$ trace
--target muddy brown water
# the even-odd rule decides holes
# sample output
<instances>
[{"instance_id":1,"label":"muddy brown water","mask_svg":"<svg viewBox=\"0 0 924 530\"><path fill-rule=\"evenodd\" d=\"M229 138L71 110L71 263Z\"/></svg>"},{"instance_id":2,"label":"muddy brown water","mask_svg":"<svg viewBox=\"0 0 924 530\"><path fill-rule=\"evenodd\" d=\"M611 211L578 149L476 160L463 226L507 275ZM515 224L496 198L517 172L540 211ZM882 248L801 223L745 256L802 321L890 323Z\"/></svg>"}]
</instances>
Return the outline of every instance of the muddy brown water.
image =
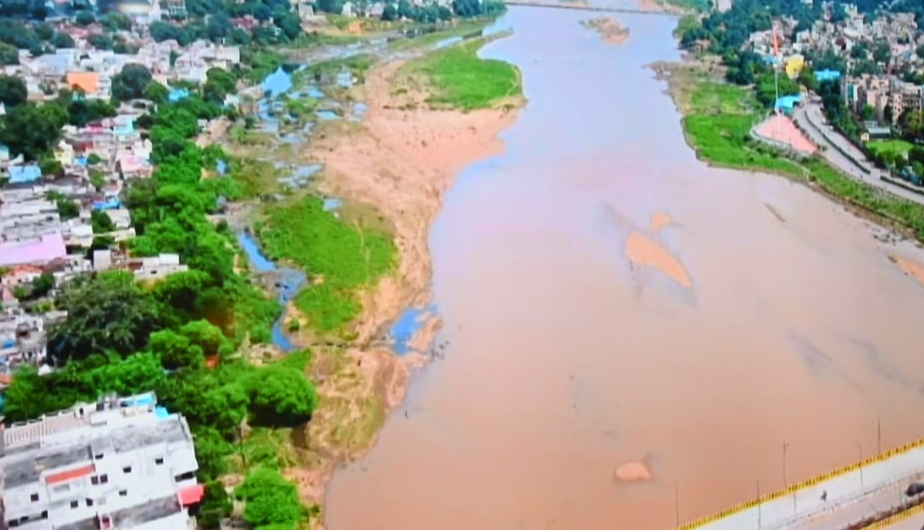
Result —
<instances>
[{"instance_id":1,"label":"muddy brown water","mask_svg":"<svg viewBox=\"0 0 924 530\"><path fill-rule=\"evenodd\" d=\"M529 105L505 135L507 154L475 164L460 176L430 234L434 263L434 298L445 320L446 355L414 377L405 403L388 420L375 447L363 459L337 472L330 487L325 521L330 530L598 530L665 530L675 525L676 508L683 522L752 497L783 485L784 471L790 483L874 453L879 422L883 449L922 437L924 313L924 289L887 257L891 254L922 263L924 255L910 244L884 244L872 237L875 229L809 189L777 177L707 168L684 143L678 114L646 63L678 58L671 32L676 21L666 17L621 16L633 37L624 47L610 47L580 25L583 13L512 7L501 23L514 27L516 36L490 45L484 54L513 62L522 69ZM691 281L686 289L656 269L628 263L625 246L633 232L655 241L682 264ZM622 484L612 478L616 467L636 459L648 462L653 476L650 482ZM674 222L652 233L652 215L664 213Z\"/></svg>"}]
</instances>

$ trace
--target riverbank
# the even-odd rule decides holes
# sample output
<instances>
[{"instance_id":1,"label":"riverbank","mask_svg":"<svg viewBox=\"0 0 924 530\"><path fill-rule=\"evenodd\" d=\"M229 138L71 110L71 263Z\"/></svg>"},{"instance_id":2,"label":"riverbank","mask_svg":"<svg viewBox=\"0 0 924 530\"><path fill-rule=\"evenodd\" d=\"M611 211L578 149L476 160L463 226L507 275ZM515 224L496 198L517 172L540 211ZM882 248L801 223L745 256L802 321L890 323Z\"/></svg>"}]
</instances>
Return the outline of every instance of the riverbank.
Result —
<instances>
[{"instance_id":1,"label":"riverbank","mask_svg":"<svg viewBox=\"0 0 924 530\"><path fill-rule=\"evenodd\" d=\"M323 176L314 184L321 195L342 198L345 203L338 215L348 223L377 221L392 238L398 256L390 273L370 287L357 291L356 298L362 309L347 327L343 348L312 346L313 360L308 371L317 384L319 405L305 431L294 439L305 451L304 465L288 470L306 503L323 505L325 486L337 465L352 461L369 449L389 412L401 402L413 369L427 361L419 352L397 356L388 343L388 329L405 308L429 305L431 264L427 243L428 229L456 175L468 164L504 151L498 134L514 122L522 101L518 70L505 63L478 60L475 52L485 41L481 39L432 52L407 62L394 61L377 64L365 73L363 83L351 88L350 99L364 102L368 107L362 122L334 121L319 124L301 162L324 165ZM432 343L438 329L438 320L430 319L412 341L417 345ZM311 323L294 305L287 308L288 319ZM316 528L323 528L323 516L312 520ZM477 75L458 77L464 70ZM310 330L297 335L310 336Z\"/></svg>"},{"instance_id":2,"label":"riverbank","mask_svg":"<svg viewBox=\"0 0 924 530\"><path fill-rule=\"evenodd\" d=\"M797 160L750 138L750 129L766 116L767 111L760 107L751 89L727 84L722 80L723 68L712 61L688 58L682 63L659 63L650 65L659 78L667 81L669 93L682 117L683 132L688 145L695 150L699 159L715 167L772 173L806 184L844 205L856 214L897 231L918 241L924 241L924 207L910 201L888 194L839 172L818 156Z\"/></svg>"}]
</instances>

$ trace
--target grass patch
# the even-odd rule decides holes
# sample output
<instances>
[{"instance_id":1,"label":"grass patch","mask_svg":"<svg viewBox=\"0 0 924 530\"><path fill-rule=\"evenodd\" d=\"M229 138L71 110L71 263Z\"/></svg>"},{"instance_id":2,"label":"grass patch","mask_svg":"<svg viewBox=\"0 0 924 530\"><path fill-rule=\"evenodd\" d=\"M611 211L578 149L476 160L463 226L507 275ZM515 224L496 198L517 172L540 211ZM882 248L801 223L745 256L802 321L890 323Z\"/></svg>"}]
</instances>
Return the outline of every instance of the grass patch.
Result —
<instances>
[{"instance_id":1,"label":"grass patch","mask_svg":"<svg viewBox=\"0 0 924 530\"><path fill-rule=\"evenodd\" d=\"M490 20L461 21L457 26L447 29L426 33L413 37L393 41L389 44L389 48L395 51L408 50L423 47L433 46L445 39L456 37L464 37L479 34L492 22Z\"/></svg>"},{"instance_id":2,"label":"grass patch","mask_svg":"<svg viewBox=\"0 0 924 530\"><path fill-rule=\"evenodd\" d=\"M272 50L261 47L259 48L242 48L242 61L251 68L246 75L247 79L255 83L261 82L264 78L277 69L283 64L283 57L279 54Z\"/></svg>"},{"instance_id":3,"label":"grass patch","mask_svg":"<svg viewBox=\"0 0 924 530\"><path fill-rule=\"evenodd\" d=\"M678 38L689 31L699 26L700 22L699 17L691 14L682 16L678 21L677 27L674 29L673 35Z\"/></svg>"},{"instance_id":4,"label":"grass patch","mask_svg":"<svg viewBox=\"0 0 924 530\"><path fill-rule=\"evenodd\" d=\"M410 62L403 67L407 73L419 75L423 77L430 90L430 96L427 101L431 106L445 108L457 108L468 110L492 107L508 98L520 96L522 92L520 73L516 67L503 61L479 58L476 53L487 41L482 38L467 43L442 49Z\"/></svg>"},{"instance_id":5,"label":"grass patch","mask_svg":"<svg viewBox=\"0 0 924 530\"><path fill-rule=\"evenodd\" d=\"M243 159L231 163L229 170L229 177L238 184L245 198L252 198L278 191L278 171L270 162L251 159Z\"/></svg>"},{"instance_id":6,"label":"grass patch","mask_svg":"<svg viewBox=\"0 0 924 530\"><path fill-rule=\"evenodd\" d=\"M750 129L763 116L752 92L747 89L710 81L700 76L694 78L692 90L687 86L679 87L680 106L687 114L683 121L688 140L702 159L719 166L737 169L767 171L813 182L826 192L832 195L911 229L919 240L924 240L924 206L895 196L843 174L819 157L798 161L787 158L778 152L751 140L749 136ZM881 149L905 154L911 145L900 140L878 141Z\"/></svg>"},{"instance_id":7,"label":"grass patch","mask_svg":"<svg viewBox=\"0 0 924 530\"><path fill-rule=\"evenodd\" d=\"M714 82L700 81L690 94L688 105L689 114L682 120L689 141L701 158L719 166L737 169L758 169L800 178L806 171L796 163L752 141L749 135L751 128L764 117L752 93L744 88Z\"/></svg>"},{"instance_id":8,"label":"grass patch","mask_svg":"<svg viewBox=\"0 0 924 530\"><path fill-rule=\"evenodd\" d=\"M361 82L364 80L366 72L370 69L375 62L375 57L370 54L357 54L350 57L326 60L314 64L303 70L297 74L297 80L308 79L313 79L317 81L330 78L343 71L347 70Z\"/></svg>"},{"instance_id":9,"label":"grass patch","mask_svg":"<svg viewBox=\"0 0 924 530\"><path fill-rule=\"evenodd\" d=\"M900 139L892 139L888 140L874 140L866 143L866 147L871 151L880 155L889 153L907 158L908 152L915 146L913 143Z\"/></svg>"},{"instance_id":10,"label":"grass patch","mask_svg":"<svg viewBox=\"0 0 924 530\"><path fill-rule=\"evenodd\" d=\"M274 429L254 426L236 448L232 460L235 468L242 471L259 467L266 467L274 469L283 469L294 466L299 463L290 441L291 429L286 428Z\"/></svg>"},{"instance_id":11,"label":"grass patch","mask_svg":"<svg viewBox=\"0 0 924 530\"><path fill-rule=\"evenodd\" d=\"M275 206L269 211L266 226L260 233L267 254L274 259L283 259L297 264L309 274L312 284L300 292L295 301L297 307L306 314L312 327L319 332L331 332L340 329L357 315L361 308L356 296L357 289L373 283L390 270L395 263L396 249L390 237L383 232L364 228L356 224L344 222L323 210L323 202L319 197L307 196L287 205Z\"/></svg>"}]
</instances>

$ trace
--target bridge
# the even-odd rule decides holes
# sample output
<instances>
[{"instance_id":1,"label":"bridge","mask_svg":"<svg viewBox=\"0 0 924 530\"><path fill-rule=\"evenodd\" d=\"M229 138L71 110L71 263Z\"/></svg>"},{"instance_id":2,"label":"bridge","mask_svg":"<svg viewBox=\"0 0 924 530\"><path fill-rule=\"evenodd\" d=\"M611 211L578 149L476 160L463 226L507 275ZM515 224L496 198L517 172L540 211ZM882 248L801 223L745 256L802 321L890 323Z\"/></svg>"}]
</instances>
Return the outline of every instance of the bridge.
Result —
<instances>
[{"instance_id":1,"label":"bridge","mask_svg":"<svg viewBox=\"0 0 924 530\"><path fill-rule=\"evenodd\" d=\"M632 8L594 6L588 5L586 2L576 1L555 2L540 0L505 0L506 6L517 6L543 8L564 9L597 12L622 13L665 16L676 16L668 12L656 10L648 10Z\"/></svg>"},{"instance_id":2,"label":"bridge","mask_svg":"<svg viewBox=\"0 0 924 530\"><path fill-rule=\"evenodd\" d=\"M909 530L909 526L920 528L924 499L922 495L908 496L904 493L909 484L924 481L924 439L912 443L771 493L681 526L679 530Z\"/></svg>"}]
</instances>

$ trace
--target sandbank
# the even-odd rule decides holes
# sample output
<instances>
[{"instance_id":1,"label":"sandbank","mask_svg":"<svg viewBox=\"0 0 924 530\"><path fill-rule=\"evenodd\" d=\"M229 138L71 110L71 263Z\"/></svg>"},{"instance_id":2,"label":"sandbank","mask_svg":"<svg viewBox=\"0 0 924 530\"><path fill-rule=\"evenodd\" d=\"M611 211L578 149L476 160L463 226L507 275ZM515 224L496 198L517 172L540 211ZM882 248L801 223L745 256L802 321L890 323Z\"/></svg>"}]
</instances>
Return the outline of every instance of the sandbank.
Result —
<instances>
[{"instance_id":1,"label":"sandbank","mask_svg":"<svg viewBox=\"0 0 924 530\"><path fill-rule=\"evenodd\" d=\"M654 268L660 271L676 282L680 286L689 289L692 284L691 278L679 260L660 244L648 237L638 232L633 232L628 237L625 244L625 254L633 264Z\"/></svg>"},{"instance_id":2,"label":"sandbank","mask_svg":"<svg viewBox=\"0 0 924 530\"><path fill-rule=\"evenodd\" d=\"M411 107L397 100L392 90L401 62L390 62L372 67L355 97L369 105L363 123L334 125L319 131L303 158L307 161L324 163L324 178L317 184L321 193L372 206L391 228L399 255L398 269L361 295L364 310L354 330L356 346L339 351L316 351L310 374L316 382L320 400L305 437L308 452L316 456L307 468L293 468L287 473L297 484L306 504L323 504L325 487L336 466L356 459L370 448L387 414L402 401L413 368L422 365L426 356L414 353L398 357L382 339L404 308L425 306L430 299L431 261L427 241L428 229L456 175L471 162L503 152L504 145L497 135L515 120L517 112L508 108L468 111L431 110L424 105ZM426 349L438 331L439 320L432 317L412 343L415 348ZM312 528L323 528L323 517L313 519Z\"/></svg>"},{"instance_id":3,"label":"sandbank","mask_svg":"<svg viewBox=\"0 0 924 530\"><path fill-rule=\"evenodd\" d=\"M924 265L908 259L893 255L889 255L889 259L895 263L904 273L914 279L924 287Z\"/></svg>"},{"instance_id":4,"label":"sandbank","mask_svg":"<svg viewBox=\"0 0 924 530\"><path fill-rule=\"evenodd\" d=\"M615 18L603 17L590 20L582 21L580 24L586 28L595 30L601 37L606 44L621 45L628 40L630 33L629 28L623 27Z\"/></svg>"}]
</instances>

